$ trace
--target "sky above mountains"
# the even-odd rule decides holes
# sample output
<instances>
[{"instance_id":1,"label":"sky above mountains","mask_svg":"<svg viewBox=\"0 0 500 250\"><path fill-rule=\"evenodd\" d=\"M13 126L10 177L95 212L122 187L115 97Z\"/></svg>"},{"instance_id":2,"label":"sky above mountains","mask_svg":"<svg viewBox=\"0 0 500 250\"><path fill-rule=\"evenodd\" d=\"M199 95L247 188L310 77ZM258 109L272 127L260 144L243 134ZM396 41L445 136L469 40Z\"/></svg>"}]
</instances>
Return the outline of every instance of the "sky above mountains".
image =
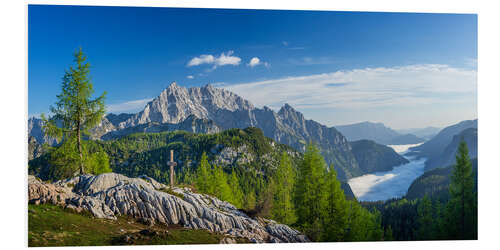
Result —
<instances>
[{"instance_id":1,"label":"sky above mountains","mask_svg":"<svg viewBox=\"0 0 500 250\"><path fill-rule=\"evenodd\" d=\"M381 122L396 129L432 126L442 127L463 120L477 118L477 16L468 14L440 14L291 11L111 7L46 6L29 5L28 11L28 112L30 116L46 112L56 99L64 72L72 63L72 54L80 45L87 54L92 67L91 74L96 93L107 91L108 112L138 112L174 80L183 87L200 86L208 83L231 90L254 103L257 107L268 106L276 110L287 102L306 116L328 126L366 121Z\"/></svg>"}]
</instances>

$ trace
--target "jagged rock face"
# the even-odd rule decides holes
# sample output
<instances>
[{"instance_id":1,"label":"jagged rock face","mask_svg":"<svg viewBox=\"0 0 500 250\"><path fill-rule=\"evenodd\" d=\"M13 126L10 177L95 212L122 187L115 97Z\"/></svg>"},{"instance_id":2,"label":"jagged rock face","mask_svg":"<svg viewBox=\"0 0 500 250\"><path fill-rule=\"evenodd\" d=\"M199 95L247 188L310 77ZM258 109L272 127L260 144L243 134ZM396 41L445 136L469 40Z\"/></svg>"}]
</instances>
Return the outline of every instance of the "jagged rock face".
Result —
<instances>
[{"instance_id":1,"label":"jagged rock face","mask_svg":"<svg viewBox=\"0 0 500 250\"><path fill-rule=\"evenodd\" d=\"M214 120L216 113L227 111L231 112L245 110L250 110L254 109L253 105L244 99L229 91L215 88L210 85L200 88L196 87L187 89L179 86L174 82L156 98L147 104L144 110L130 118L126 121L119 124L120 129L150 122L167 123L178 123L184 120L191 115L195 115L196 117Z\"/></svg>"},{"instance_id":2,"label":"jagged rock face","mask_svg":"<svg viewBox=\"0 0 500 250\"><path fill-rule=\"evenodd\" d=\"M113 124L113 126L118 127L120 123L125 121L134 115L135 114L122 113L117 115L112 113L110 113L105 116L107 120Z\"/></svg>"},{"instance_id":3,"label":"jagged rock face","mask_svg":"<svg viewBox=\"0 0 500 250\"><path fill-rule=\"evenodd\" d=\"M99 139L104 135L111 132L116 130L116 127L113 125L114 124L107 119L108 116L104 116L101 120L97 126L89 130L90 134L90 138L94 140Z\"/></svg>"},{"instance_id":4,"label":"jagged rock face","mask_svg":"<svg viewBox=\"0 0 500 250\"><path fill-rule=\"evenodd\" d=\"M333 127L329 128L319 123L312 120L306 120L302 114L294 109L290 105L285 104L278 113L285 128L282 134L280 142L287 144L299 150L304 150L305 143L312 141L319 146L326 161L329 165L333 164L338 174L338 177L343 180L363 174L352 152L352 148L345 137ZM291 131L290 134L286 134L287 131Z\"/></svg>"},{"instance_id":5,"label":"jagged rock face","mask_svg":"<svg viewBox=\"0 0 500 250\"><path fill-rule=\"evenodd\" d=\"M222 130L211 120L198 118L193 115L189 115L186 119L179 123L174 124L168 123L160 124L151 122L135 126L109 132L100 137L104 140L117 139L130 134L135 133L141 132L145 133L149 133L180 130L195 133L211 134L220 132Z\"/></svg>"},{"instance_id":6,"label":"jagged rock face","mask_svg":"<svg viewBox=\"0 0 500 250\"><path fill-rule=\"evenodd\" d=\"M119 124L120 129L153 122L164 123L178 123L190 116L195 116L202 119L208 119L214 121L216 125L222 129L256 127L263 130L264 135L284 144L291 146L300 151L304 151L306 143L312 141L318 144L328 164L333 164L337 170L339 178L345 179L362 174L354 157L351 152L350 146L345 137L334 128L329 128L311 120L306 120L302 114L286 104L278 113L266 107L260 109L255 107L248 101L229 91L208 85L200 88L183 88L173 83L156 98L146 105L145 109L126 121Z\"/></svg>"},{"instance_id":7,"label":"jagged rock face","mask_svg":"<svg viewBox=\"0 0 500 250\"><path fill-rule=\"evenodd\" d=\"M89 211L97 217L102 218L115 219L115 216L126 215L139 219L145 219L153 223L180 224L187 228L198 229L204 229L233 236L246 238L254 242L308 242L307 237L295 230L285 225L278 224L273 221L260 218L256 219L251 218L228 203L207 195L193 193L189 188L174 188L174 192L179 195L174 195L161 191L166 186L148 177L134 178L129 178L119 174L110 173L97 176L85 175L80 176L53 184L42 183L33 176L29 176L29 199L32 203L37 200L41 203L48 202L66 206L76 210L81 209ZM55 193L61 196L59 199L53 198Z\"/></svg>"},{"instance_id":8,"label":"jagged rock face","mask_svg":"<svg viewBox=\"0 0 500 250\"><path fill-rule=\"evenodd\" d=\"M43 152L42 145L39 144L34 136L29 136L28 141L28 160L31 160L40 156Z\"/></svg>"},{"instance_id":9,"label":"jagged rock face","mask_svg":"<svg viewBox=\"0 0 500 250\"><path fill-rule=\"evenodd\" d=\"M39 144L49 143L47 144L52 145L53 145L57 144L57 140L55 138L51 138L45 135L45 134L42 127L43 126L43 122L40 118L32 117L28 119L28 134L29 136L33 136Z\"/></svg>"}]
</instances>

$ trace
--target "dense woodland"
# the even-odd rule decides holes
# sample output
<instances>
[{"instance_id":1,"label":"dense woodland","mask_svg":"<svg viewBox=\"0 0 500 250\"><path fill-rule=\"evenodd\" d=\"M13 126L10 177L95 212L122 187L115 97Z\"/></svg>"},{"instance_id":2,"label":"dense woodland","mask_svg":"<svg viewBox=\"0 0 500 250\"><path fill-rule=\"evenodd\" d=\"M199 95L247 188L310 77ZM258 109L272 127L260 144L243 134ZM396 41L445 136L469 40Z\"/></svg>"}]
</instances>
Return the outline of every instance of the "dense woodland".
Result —
<instances>
[{"instance_id":1,"label":"dense woodland","mask_svg":"<svg viewBox=\"0 0 500 250\"><path fill-rule=\"evenodd\" d=\"M456 158L456 164L450 167L437 169L428 172L413 182L412 186L428 184L428 188L412 191L411 198L407 197L400 199L394 199L383 202L364 202L362 206L379 209L382 215L382 226L387 230L391 231L394 240L440 240L477 239L477 218L478 214L477 207L477 160L469 159L467 144L462 141L459 146ZM419 192L422 196L418 197Z\"/></svg>"},{"instance_id":2,"label":"dense woodland","mask_svg":"<svg viewBox=\"0 0 500 250\"><path fill-rule=\"evenodd\" d=\"M285 145L279 144L264 136L261 130L256 128L232 129L215 134L196 134L180 131L156 133L140 133L109 141L94 141L81 139L103 114L104 95L91 101L92 84L87 80L88 66L81 50L75 54L76 68L70 68L64 78L62 95L58 95L59 102L50 110L56 115L50 119L43 117L48 135L58 137L60 144L53 147L45 145L41 156L29 162L29 172L45 180L53 181L83 173L98 174L112 171L132 177L147 175L169 185L167 162L170 150L174 150L176 157L176 185L189 186L199 192L209 194L231 203L251 216L270 218L298 229L314 241L363 241L396 240L468 239L477 239L477 197L475 175L465 142L460 144L455 163L450 172L447 195L421 197L410 200L404 198L382 202L360 203L354 199L347 199L333 166L327 165L318 148L312 143L308 144L304 153L300 153ZM229 149L243 149L239 157L244 160L222 165L218 157L220 150ZM63 120L62 126L56 126L54 120Z\"/></svg>"}]
</instances>

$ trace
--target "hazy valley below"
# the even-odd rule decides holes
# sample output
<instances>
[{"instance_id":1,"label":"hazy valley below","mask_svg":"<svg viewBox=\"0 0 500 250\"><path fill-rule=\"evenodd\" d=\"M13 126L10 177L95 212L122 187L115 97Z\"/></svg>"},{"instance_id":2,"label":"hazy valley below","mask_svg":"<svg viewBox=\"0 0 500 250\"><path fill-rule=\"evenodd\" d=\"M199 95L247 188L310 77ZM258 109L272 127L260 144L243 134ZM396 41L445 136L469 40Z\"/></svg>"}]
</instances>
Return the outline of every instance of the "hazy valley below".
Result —
<instances>
[{"instance_id":1,"label":"hazy valley below","mask_svg":"<svg viewBox=\"0 0 500 250\"><path fill-rule=\"evenodd\" d=\"M412 182L424 173L425 162L426 158L418 158L411 156L405 156L409 148L417 146L421 144L389 145L388 146L411 162L395 167L389 171L372 173L349 179L348 183L357 199L360 201L373 201L386 200L404 196Z\"/></svg>"}]
</instances>

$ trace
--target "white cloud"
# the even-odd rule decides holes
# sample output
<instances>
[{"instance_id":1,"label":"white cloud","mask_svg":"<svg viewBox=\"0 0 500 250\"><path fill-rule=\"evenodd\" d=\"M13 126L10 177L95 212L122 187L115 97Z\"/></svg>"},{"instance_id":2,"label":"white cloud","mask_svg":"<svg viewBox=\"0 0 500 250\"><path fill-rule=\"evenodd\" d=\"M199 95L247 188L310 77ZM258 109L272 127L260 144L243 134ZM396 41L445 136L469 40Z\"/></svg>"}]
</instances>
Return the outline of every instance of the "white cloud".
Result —
<instances>
[{"instance_id":1,"label":"white cloud","mask_svg":"<svg viewBox=\"0 0 500 250\"><path fill-rule=\"evenodd\" d=\"M187 65L188 67L201 65L202 64L210 64L214 62L215 60L214 56L210 55L200 55L199 57L195 57L190 60Z\"/></svg>"},{"instance_id":2,"label":"white cloud","mask_svg":"<svg viewBox=\"0 0 500 250\"><path fill-rule=\"evenodd\" d=\"M231 65L236 66L240 64L241 60L242 59L238 57L233 55L235 51L229 51L226 53L221 53L218 57L211 55L200 55L199 57L195 57L190 60L187 64L188 67L202 65L202 64L206 64L213 65L213 69L217 68L218 66Z\"/></svg>"},{"instance_id":3,"label":"white cloud","mask_svg":"<svg viewBox=\"0 0 500 250\"><path fill-rule=\"evenodd\" d=\"M262 63L261 62L259 58L257 57L253 57L250 61L248 65L248 66L253 67L258 65Z\"/></svg>"},{"instance_id":4,"label":"white cloud","mask_svg":"<svg viewBox=\"0 0 500 250\"><path fill-rule=\"evenodd\" d=\"M107 112L114 113L118 113L129 112L129 113L133 112L137 112L143 109L147 103L154 99L152 98L148 98L150 99L143 99L128 101L121 103L107 105L106 110Z\"/></svg>"},{"instance_id":5,"label":"white cloud","mask_svg":"<svg viewBox=\"0 0 500 250\"><path fill-rule=\"evenodd\" d=\"M415 106L426 104L460 101L464 99L470 100L471 96L477 96L476 71L451 67L447 65L431 64L415 65L344 70L329 73L301 76L294 76L277 79L236 84L225 84L221 86L238 94L260 106L269 106L273 108L279 108L286 102L297 108L367 108L376 107Z\"/></svg>"},{"instance_id":6,"label":"white cloud","mask_svg":"<svg viewBox=\"0 0 500 250\"><path fill-rule=\"evenodd\" d=\"M288 46L288 42L287 41L283 41L282 43L284 46Z\"/></svg>"},{"instance_id":7,"label":"white cloud","mask_svg":"<svg viewBox=\"0 0 500 250\"><path fill-rule=\"evenodd\" d=\"M217 58L215 60L215 65L219 66L230 65L239 65L242 59L236 56L233 56L234 52L233 51L229 51L227 54L223 53Z\"/></svg>"},{"instance_id":8,"label":"white cloud","mask_svg":"<svg viewBox=\"0 0 500 250\"><path fill-rule=\"evenodd\" d=\"M264 65L265 67L269 67L269 63L261 61L258 57L255 57L251 58L251 59L247 65L251 67L254 67L260 65Z\"/></svg>"},{"instance_id":9,"label":"white cloud","mask_svg":"<svg viewBox=\"0 0 500 250\"><path fill-rule=\"evenodd\" d=\"M194 76L193 75L189 75L185 78L190 79L194 79Z\"/></svg>"}]
</instances>

